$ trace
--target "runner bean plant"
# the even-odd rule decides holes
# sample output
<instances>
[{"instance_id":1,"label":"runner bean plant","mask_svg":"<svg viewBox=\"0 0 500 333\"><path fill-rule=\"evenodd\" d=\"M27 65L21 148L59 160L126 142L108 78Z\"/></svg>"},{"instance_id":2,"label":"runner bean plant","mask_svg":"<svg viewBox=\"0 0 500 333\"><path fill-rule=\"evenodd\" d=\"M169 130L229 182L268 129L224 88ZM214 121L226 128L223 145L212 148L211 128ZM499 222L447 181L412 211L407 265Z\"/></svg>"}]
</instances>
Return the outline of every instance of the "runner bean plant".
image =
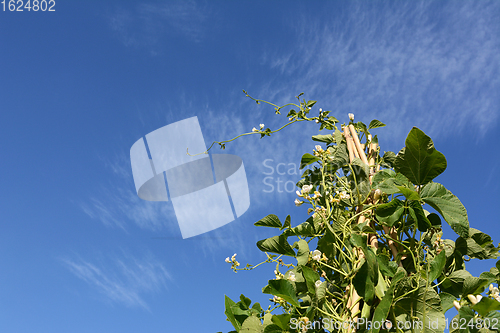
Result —
<instances>
[{"instance_id":1,"label":"runner bean plant","mask_svg":"<svg viewBox=\"0 0 500 333\"><path fill-rule=\"evenodd\" d=\"M242 136L255 134L265 138L296 122L312 121L318 124L320 131L327 132L311 137L318 143L313 152L302 155L301 165L305 170L297 184L296 206L307 207L308 219L294 224L289 214L284 218L269 214L256 222L256 226L276 229L276 235L256 242L257 248L265 254L265 260L258 264L241 266L234 255L225 259L234 271L249 270L267 263L273 264L275 278L263 283L262 293L270 295L270 305L265 309L242 294L237 302L225 295L225 314L236 332L274 333L279 332L445 332L488 332L500 330L500 299L498 287L500 280L500 260L489 270L476 277L466 270L466 262L475 259L498 259L500 247L494 245L490 236L469 226L467 212L460 200L443 185L432 181L448 167L445 156L435 148L432 139L415 126L409 133L403 148L396 154L389 151L382 154L377 137L370 134L373 129L385 126L380 120L373 120L368 124L354 121L354 115L349 113L349 122L342 124L327 111L320 109L317 117L310 114L316 101L303 99L303 94L296 96L297 102L281 106L251 97L244 91L245 95L258 103L273 106L276 115L288 108L287 123L275 130L261 126L232 139L215 143L224 148L225 144ZM448 223L456 235L443 236L442 223ZM444 314L453 306L459 313L449 322Z\"/></svg>"}]
</instances>

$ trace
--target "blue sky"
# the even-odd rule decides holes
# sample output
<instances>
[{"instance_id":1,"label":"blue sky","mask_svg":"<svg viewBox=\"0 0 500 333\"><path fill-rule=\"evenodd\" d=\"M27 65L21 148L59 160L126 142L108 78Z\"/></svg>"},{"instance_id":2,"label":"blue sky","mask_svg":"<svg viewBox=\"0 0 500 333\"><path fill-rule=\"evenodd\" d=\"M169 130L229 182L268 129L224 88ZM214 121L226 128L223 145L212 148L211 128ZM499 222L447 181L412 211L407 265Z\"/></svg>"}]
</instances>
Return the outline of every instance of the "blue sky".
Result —
<instances>
[{"instance_id":1,"label":"blue sky","mask_svg":"<svg viewBox=\"0 0 500 333\"><path fill-rule=\"evenodd\" d=\"M55 12L0 12L0 146L1 160L0 241L0 332L211 332L232 330L224 315L224 293L236 300L241 293L267 307L269 299L260 290L273 275L274 266L234 274L223 260L235 252L240 263L257 263L264 258L254 243L273 234L252 224L267 214L292 215L292 225L302 222L307 213L293 204L295 193L276 185L297 182L299 157L315 147L309 136L318 133L315 124L297 124L270 138L247 137L227 145L225 152L241 156L248 178L251 204L247 212L235 221L209 233L183 240L171 204L146 201L137 198L128 155L132 144L152 130L197 115L206 143L231 138L262 123L274 129L287 120L275 115L272 108L249 101L241 91L245 88L252 96L285 104L301 92L345 123L349 112L365 123L376 117L388 126L377 131L383 150L399 151L412 125L431 135L437 148L447 156L448 170L437 179L459 197L468 210L470 225L492 235L495 243L500 242L498 230L499 174L498 142L500 107L500 1L167 1L56 1ZM490 267L494 262L469 265L476 275ZM269 171L273 167L273 190L263 182ZM287 175L275 172L279 162L287 165ZM447 228L445 238L456 238Z\"/></svg>"}]
</instances>

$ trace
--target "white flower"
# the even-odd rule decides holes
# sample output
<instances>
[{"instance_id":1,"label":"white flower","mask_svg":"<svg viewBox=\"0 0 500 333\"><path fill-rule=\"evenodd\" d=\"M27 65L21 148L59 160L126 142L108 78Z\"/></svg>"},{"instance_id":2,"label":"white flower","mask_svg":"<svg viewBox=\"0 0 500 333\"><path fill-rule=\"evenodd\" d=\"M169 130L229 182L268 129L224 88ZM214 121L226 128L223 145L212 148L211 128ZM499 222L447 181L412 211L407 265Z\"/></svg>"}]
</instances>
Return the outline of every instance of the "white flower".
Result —
<instances>
[{"instance_id":1,"label":"white flower","mask_svg":"<svg viewBox=\"0 0 500 333\"><path fill-rule=\"evenodd\" d=\"M460 305L458 301L456 300L454 300L453 303L454 306L457 311L459 310L461 306Z\"/></svg>"},{"instance_id":2,"label":"white flower","mask_svg":"<svg viewBox=\"0 0 500 333\"><path fill-rule=\"evenodd\" d=\"M264 124L260 124L260 129L263 129L264 128Z\"/></svg>"},{"instance_id":3,"label":"white flower","mask_svg":"<svg viewBox=\"0 0 500 333\"><path fill-rule=\"evenodd\" d=\"M226 263L230 263L231 261L229 257L228 256L225 260Z\"/></svg>"},{"instance_id":4,"label":"white flower","mask_svg":"<svg viewBox=\"0 0 500 333\"><path fill-rule=\"evenodd\" d=\"M312 253L312 259L318 261L321 259L321 253L322 255L321 251L317 250L314 250Z\"/></svg>"},{"instance_id":5,"label":"white flower","mask_svg":"<svg viewBox=\"0 0 500 333\"><path fill-rule=\"evenodd\" d=\"M260 130L258 130L254 127L252 130L252 132L257 132Z\"/></svg>"},{"instance_id":6,"label":"white flower","mask_svg":"<svg viewBox=\"0 0 500 333\"><path fill-rule=\"evenodd\" d=\"M312 198L318 198L322 196L318 191L314 191L314 197Z\"/></svg>"},{"instance_id":7,"label":"white flower","mask_svg":"<svg viewBox=\"0 0 500 333\"><path fill-rule=\"evenodd\" d=\"M321 146L320 145L316 145L315 148L315 150L319 152L323 152L323 150Z\"/></svg>"},{"instance_id":8,"label":"white flower","mask_svg":"<svg viewBox=\"0 0 500 333\"><path fill-rule=\"evenodd\" d=\"M475 296L470 294L467 296L469 300L470 300L473 305L477 304L478 301L477 300Z\"/></svg>"},{"instance_id":9,"label":"white flower","mask_svg":"<svg viewBox=\"0 0 500 333\"><path fill-rule=\"evenodd\" d=\"M237 254L236 253L231 257L231 261L235 261L236 256Z\"/></svg>"},{"instance_id":10,"label":"white flower","mask_svg":"<svg viewBox=\"0 0 500 333\"><path fill-rule=\"evenodd\" d=\"M348 115L350 120L353 121L354 119L354 114L353 113L349 113Z\"/></svg>"},{"instance_id":11,"label":"white flower","mask_svg":"<svg viewBox=\"0 0 500 333\"><path fill-rule=\"evenodd\" d=\"M305 202L303 201L302 201L297 198L296 198L294 202L296 206L299 206L303 204Z\"/></svg>"},{"instance_id":12,"label":"white flower","mask_svg":"<svg viewBox=\"0 0 500 333\"><path fill-rule=\"evenodd\" d=\"M316 119L315 122L318 123L319 123L319 120Z\"/></svg>"},{"instance_id":13,"label":"white flower","mask_svg":"<svg viewBox=\"0 0 500 333\"><path fill-rule=\"evenodd\" d=\"M322 281L321 280L317 280L315 283L316 288L317 288L321 285Z\"/></svg>"},{"instance_id":14,"label":"white flower","mask_svg":"<svg viewBox=\"0 0 500 333\"><path fill-rule=\"evenodd\" d=\"M320 108L319 110L320 114L322 112L322 108Z\"/></svg>"},{"instance_id":15,"label":"white flower","mask_svg":"<svg viewBox=\"0 0 500 333\"><path fill-rule=\"evenodd\" d=\"M483 296L481 295L477 295L476 298L477 302L479 303L481 300Z\"/></svg>"},{"instance_id":16,"label":"white flower","mask_svg":"<svg viewBox=\"0 0 500 333\"><path fill-rule=\"evenodd\" d=\"M313 185L303 185L302 189L302 193L308 193L313 189Z\"/></svg>"},{"instance_id":17,"label":"white flower","mask_svg":"<svg viewBox=\"0 0 500 333\"><path fill-rule=\"evenodd\" d=\"M302 193L298 190L296 192L297 196L302 197Z\"/></svg>"},{"instance_id":18,"label":"white flower","mask_svg":"<svg viewBox=\"0 0 500 333\"><path fill-rule=\"evenodd\" d=\"M343 199L349 199L350 197L350 195L345 192L347 191L343 191L341 192L340 193L340 198Z\"/></svg>"},{"instance_id":19,"label":"white flower","mask_svg":"<svg viewBox=\"0 0 500 333\"><path fill-rule=\"evenodd\" d=\"M296 281L296 278L294 273L292 272L291 272L288 277L288 280L294 282Z\"/></svg>"}]
</instances>

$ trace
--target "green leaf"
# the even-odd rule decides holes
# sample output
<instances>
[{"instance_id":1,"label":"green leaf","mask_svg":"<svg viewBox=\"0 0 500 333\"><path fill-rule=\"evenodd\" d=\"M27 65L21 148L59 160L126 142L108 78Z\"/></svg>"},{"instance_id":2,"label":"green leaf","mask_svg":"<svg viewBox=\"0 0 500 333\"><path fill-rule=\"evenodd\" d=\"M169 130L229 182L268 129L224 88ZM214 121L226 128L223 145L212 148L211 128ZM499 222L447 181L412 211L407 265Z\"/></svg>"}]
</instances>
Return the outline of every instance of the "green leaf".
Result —
<instances>
[{"instance_id":1,"label":"green leaf","mask_svg":"<svg viewBox=\"0 0 500 333\"><path fill-rule=\"evenodd\" d=\"M424 211L422 207L418 201L410 201L409 206L409 211L412 218L416 220L418 229L419 231L424 232L429 228L431 227L431 223L425 215Z\"/></svg>"},{"instance_id":2,"label":"green leaf","mask_svg":"<svg viewBox=\"0 0 500 333\"><path fill-rule=\"evenodd\" d=\"M379 222L383 222L390 227L394 225L395 222L399 221L404 212L404 205L402 201L396 198L390 202L386 204L379 205L376 209L376 216Z\"/></svg>"},{"instance_id":3,"label":"green leaf","mask_svg":"<svg viewBox=\"0 0 500 333\"><path fill-rule=\"evenodd\" d=\"M274 236L257 242L257 246L261 251L266 252L270 252L295 257L295 253L290 245L287 240L287 236L281 235L279 236Z\"/></svg>"},{"instance_id":4,"label":"green leaf","mask_svg":"<svg viewBox=\"0 0 500 333\"><path fill-rule=\"evenodd\" d=\"M260 226L277 228L281 228L283 226L282 225L279 219L276 215L272 214L269 215L254 223L255 226Z\"/></svg>"},{"instance_id":5,"label":"green leaf","mask_svg":"<svg viewBox=\"0 0 500 333\"><path fill-rule=\"evenodd\" d=\"M391 168L393 167L395 161L396 155L395 153L391 151L386 151L388 152L384 152L384 154L382 157L382 161L381 165L384 167Z\"/></svg>"},{"instance_id":6,"label":"green leaf","mask_svg":"<svg viewBox=\"0 0 500 333\"><path fill-rule=\"evenodd\" d=\"M368 129L378 128L386 126L386 125L378 120L375 119L371 121L368 127Z\"/></svg>"},{"instance_id":7,"label":"green leaf","mask_svg":"<svg viewBox=\"0 0 500 333\"><path fill-rule=\"evenodd\" d=\"M456 248L459 252L472 258L477 258L481 260L486 259L495 259L500 256L499 252L500 248L494 246L490 236L473 228L469 228L469 237L466 239L459 237L456 241Z\"/></svg>"},{"instance_id":8,"label":"green leaf","mask_svg":"<svg viewBox=\"0 0 500 333\"><path fill-rule=\"evenodd\" d=\"M283 333L284 331L278 326L274 324L267 325L264 329L263 333ZM287 332L286 330L285 332Z\"/></svg>"},{"instance_id":9,"label":"green leaf","mask_svg":"<svg viewBox=\"0 0 500 333\"><path fill-rule=\"evenodd\" d=\"M327 155L329 160L328 161L326 168L328 172L334 173L340 168L348 163L349 159L349 157L347 151L347 146L345 142L340 142L342 143L338 143L334 150L332 146L328 149L328 153L329 152L333 150L333 154L331 154Z\"/></svg>"},{"instance_id":10,"label":"green leaf","mask_svg":"<svg viewBox=\"0 0 500 333\"><path fill-rule=\"evenodd\" d=\"M281 314L279 315L273 315L272 318L272 322L284 330L288 330L291 317L291 315L289 314Z\"/></svg>"},{"instance_id":11,"label":"green leaf","mask_svg":"<svg viewBox=\"0 0 500 333\"><path fill-rule=\"evenodd\" d=\"M404 186L396 186L399 190L399 192L403 194L408 200L413 200L417 201L421 199L420 198L417 192Z\"/></svg>"},{"instance_id":12,"label":"green leaf","mask_svg":"<svg viewBox=\"0 0 500 333\"><path fill-rule=\"evenodd\" d=\"M443 271L446 261L446 256L445 251L441 251L436 257L434 257L430 263L430 269L428 278L428 282L432 282L438 278L441 274Z\"/></svg>"},{"instance_id":13,"label":"green leaf","mask_svg":"<svg viewBox=\"0 0 500 333\"><path fill-rule=\"evenodd\" d=\"M319 158L312 155L308 153L307 153L303 155L301 161L301 169L308 165L320 160Z\"/></svg>"},{"instance_id":14,"label":"green leaf","mask_svg":"<svg viewBox=\"0 0 500 333\"><path fill-rule=\"evenodd\" d=\"M302 273L306 281L308 289L312 294L316 294L316 288L315 284L320 278L319 274L314 270L306 266L301 266Z\"/></svg>"},{"instance_id":15,"label":"green leaf","mask_svg":"<svg viewBox=\"0 0 500 333\"><path fill-rule=\"evenodd\" d=\"M312 140L314 141L321 142L328 144L335 142L335 140L332 134L327 134L329 135L318 135L312 136Z\"/></svg>"},{"instance_id":16,"label":"green leaf","mask_svg":"<svg viewBox=\"0 0 500 333\"><path fill-rule=\"evenodd\" d=\"M240 302L243 306L243 309L249 309L251 302L251 300L243 295L242 293L240 296Z\"/></svg>"},{"instance_id":17,"label":"green leaf","mask_svg":"<svg viewBox=\"0 0 500 333\"><path fill-rule=\"evenodd\" d=\"M394 167L397 172L400 172L406 176L414 185L422 185L431 181L445 170L447 165L446 159L443 154L436 150L432 141L427 135L419 129L414 127L407 136L405 143L406 146L398 153L394 162Z\"/></svg>"},{"instance_id":18,"label":"green leaf","mask_svg":"<svg viewBox=\"0 0 500 333\"><path fill-rule=\"evenodd\" d=\"M310 252L308 244L305 240L302 239L295 243L294 249L296 246L298 249L296 257L299 266L300 265L304 265L308 262L309 256L309 252Z\"/></svg>"},{"instance_id":19,"label":"green leaf","mask_svg":"<svg viewBox=\"0 0 500 333\"><path fill-rule=\"evenodd\" d=\"M314 229L312 225L312 224L307 221L306 221L290 229L285 230L282 235L289 236L293 235L298 236L309 237L314 235L315 233Z\"/></svg>"},{"instance_id":20,"label":"green leaf","mask_svg":"<svg viewBox=\"0 0 500 333\"><path fill-rule=\"evenodd\" d=\"M379 268L383 275L389 277L393 277L397 270L398 266L394 261L390 261L390 258L386 255L382 254L378 254L376 257L377 259Z\"/></svg>"},{"instance_id":21,"label":"green leaf","mask_svg":"<svg viewBox=\"0 0 500 333\"><path fill-rule=\"evenodd\" d=\"M482 293L484 291L484 287L488 284L488 280L472 276L471 276L464 278L463 288L463 292L462 290L463 295L474 294Z\"/></svg>"},{"instance_id":22,"label":"green leaf","mask_svg":"<svg viewBox=\"0 0 500 333\"><path fill-rule=\"evenodd\" d=\"M422 332L442 333L445 328L445 317L441 305L441 300L432 286L426 287L426 282L421 280L419 283L420 285L414 292L402 294L400 299L394 306L394 312L396 317L404 315L408 318L415 318L414 320L418 319L418 322L422 323L423 330L416 330Z\"/></svg>"},{"instance_id":23,"label":"green leaf","mask_svg":"<svg viewBox=\"0 0 500 333\"><path fill-rule=\"evenodd\" d=\"M249 316L243 323L239 332L242 333L262 333L263 331L263 327L261 323L260 319L255 316Z\"/></svg>"},{"instance_id":24,"label":"green leaf","mask_svg":"<svg viewBox=\"0 0 500 333\"><path fill-rule=\"evenodd\" d=\"M291 220L290 215L287 215L286 220L285 218L285 222L284 222L282 227L280 227L280 230L287 229L285 228L290 228L291 226Z\"/></svg>"},{"instance_id":25,"label":"green leaf","mask_svg":"<svg viewBox=\"0 0 500 333\"><path fill-rule=\"evenodd\" d=\"M406 276L406 273L403 268L399 268L393 279L389 288L374 312L373 318L373 322L382 323L386 320L393 301L394 293L395 288L397 284L402 278ZM380 331L381 325L374 325L372 331L373 333L377 333Z\"/></svg>"},{"instance_id":26,"label":"green leaf","mask_svg":"<svg viewBox=\"0 0 500 333\"><path fill-rule=\"evenodd\" d=\"M300 306L293 286L288 280L280 279L278 280L269 280L267 286L263 288L262 292L266 294L271 294L282 298L289 303L295 306Z\"/></svg>"},{"instance_id":27,"label":"green leaf","mask_svg":"<svg viewBox=\"0 0 500 333\"><path fill-rule=\"evenodd\" d=\"M444 312L448 311L450 309L454 306L452 302L456 300L456 297L453 295L446 292L442 292L439 294L441 301L441 305Z\"/></svg>"},{"instance_id":28,"label":"green leaf","mask_svg":"<svg viewBox=\"0 0 500 333\"><path fill-rule=\"evenodd\" d=\"M233 309L236 305L236 303L230 299L226 294L225 297L225 312L224 312L226 316L238 333L239 332L241 328L241 324L242 323L237 320L236 321L235 315Z\"/></svg>"},{"instance_id":29,"label":"green leaf","mask_svg":"<svg viewBox=\"0 0 500 333\"><path fill-rule=\"evenodd\" d=\"M459 199L443 186L442 184L431 182L423 187L420 193L422 200L438 211L454 231L460 236L467 239L469 235L469 223L466 209L462 204Z\"/></svg>"},{"instance_id":30,"label":"green leaf","mask_svg":"<svg viewBox=\"0 0 500 333\"><path fill-rule=\"evenodd\" d=\"M484 317L484 316L488 315L488 313L492 311L496 311L500 310L500 302L499 302L488 297L483 297L480 302L479 302L472 307L473 310L477 311L480 315Z\"/></svg>"}]
</instances>

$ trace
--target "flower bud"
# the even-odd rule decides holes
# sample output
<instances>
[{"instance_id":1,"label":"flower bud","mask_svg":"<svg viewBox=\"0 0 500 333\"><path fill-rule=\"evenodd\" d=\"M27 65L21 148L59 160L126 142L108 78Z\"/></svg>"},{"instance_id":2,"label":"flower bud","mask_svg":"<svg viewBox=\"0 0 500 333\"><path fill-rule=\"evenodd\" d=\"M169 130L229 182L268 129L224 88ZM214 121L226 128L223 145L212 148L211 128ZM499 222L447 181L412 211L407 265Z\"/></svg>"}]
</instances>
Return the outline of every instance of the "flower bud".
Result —
<instances>
[{"instance_id":1,"label":"flower bud","mask_svg":"<svg viewBox=\"0 0 500 333\"><path fill-rule=\"evenodd\" d=\"M353 121L354 119L354 114L353 113L349 113L348 115L350 120Z\"/></svg>"},{"instance_id":2,"label":"flower bud","mask_svg":"<svg viewBox=\"0 0 500 333\"><path fill-rule=\"evenodd\" d=\"M454 306L457 311L459 310L461 306L460 305L458 301L456 300L454 300L453 303Z\"/></svg>"}]
</instances>

